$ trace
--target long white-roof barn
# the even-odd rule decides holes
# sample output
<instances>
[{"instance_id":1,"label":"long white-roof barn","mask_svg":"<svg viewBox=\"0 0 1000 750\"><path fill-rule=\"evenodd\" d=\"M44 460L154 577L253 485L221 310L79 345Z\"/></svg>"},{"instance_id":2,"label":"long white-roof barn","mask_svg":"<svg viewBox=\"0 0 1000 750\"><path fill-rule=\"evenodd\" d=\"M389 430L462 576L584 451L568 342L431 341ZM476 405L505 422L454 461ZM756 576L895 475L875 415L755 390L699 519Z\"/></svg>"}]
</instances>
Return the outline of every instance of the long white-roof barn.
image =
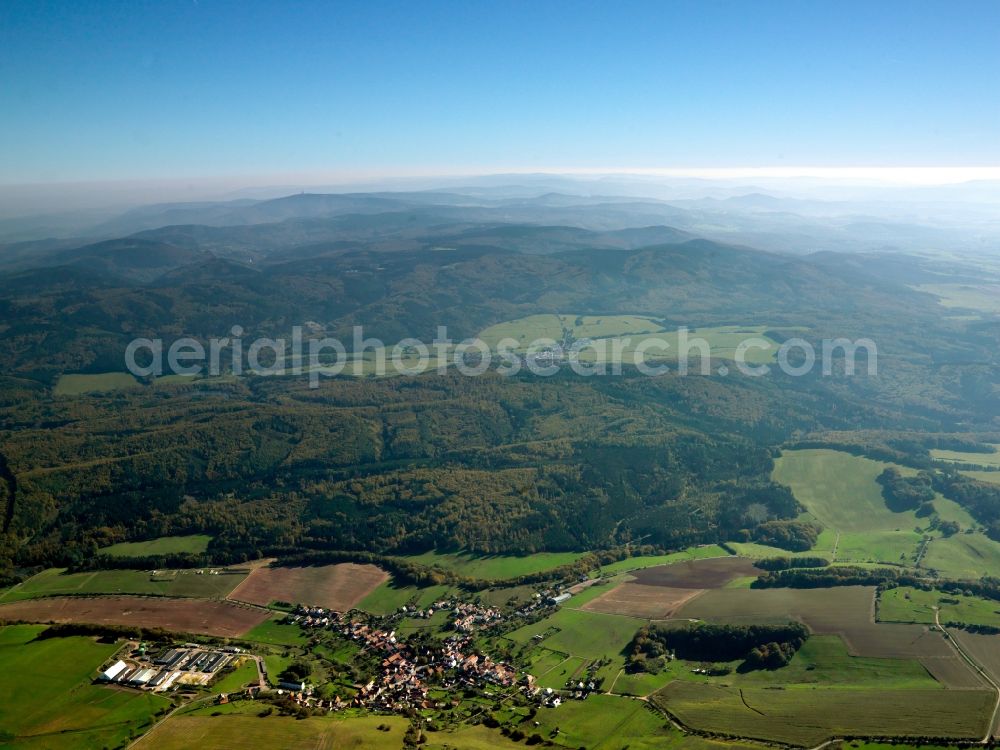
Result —
<instances>
[{"instance_id":1,"label":"long white-roof barn","mask_svg":"<svg viewBox=\"0 0 1000 750\"><path fill-rule=\"evenodd\" d=\"M112 681L120 675L127 667L126 662L119 660L102 674L102 679L108 681Z\"/></svg>"}]
</instances>

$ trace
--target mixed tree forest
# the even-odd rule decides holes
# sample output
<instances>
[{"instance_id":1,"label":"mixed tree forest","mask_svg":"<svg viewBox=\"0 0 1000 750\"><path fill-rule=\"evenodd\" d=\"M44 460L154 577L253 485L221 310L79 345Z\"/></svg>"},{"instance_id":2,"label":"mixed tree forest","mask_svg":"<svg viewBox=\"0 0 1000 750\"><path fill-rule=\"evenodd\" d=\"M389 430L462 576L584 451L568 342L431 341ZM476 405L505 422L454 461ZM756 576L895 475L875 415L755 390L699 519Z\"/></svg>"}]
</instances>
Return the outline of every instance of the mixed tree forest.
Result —
<instances>
[{"instance_id":1,"label":"mixed tree forest","mask_svg":"<svg viewBox=\"0 0 1000 750\"><path fill-rule=\"evenodd\" d=\"M305 550L415 554L434 550L500 554L615 549L639 542L665 551L702 543L751 541L790 551L811 550L823 525L799 518L803 508L788 489L772 480L775 458L783 447L831 446L923 470L911 478L890 467L878 478L890 509L930 511L936 492L958 502L991 530L1000 518L1000 488L931 458L938 446L985 452L998 437L997 328L987 315L946 315L919 283L948 273L957 282L969 277L962 264L900 252L889 267L877 253L786 255L698 237L665 225L641 226L650 212L685 217L667 204L582 204L551 208L542 200L516 203L521 222L511 222L509 207L438 194L303 195L249 205L188 207L183 222L69 248L29 242L9 246L0 283L2 374L3 576L13 581L44 566L82 566L108 545L190 533L212 536L204 560L235 562ZM339 335L351 351L353 325L390 346L409 337L430 342L441 324L456 341L504 323L517 336L518 320L570 314L598 321L638 315L654 331L686 326L696 333L726 325L762 331L774 348L795 336L822 350L824 338L871 339L878 344L877 376L861 360L854 374L845 373L845 350L835 350L827 373L747 375L718 369L731 353L691 372L648 377L627 361L619 375L582 377L565 367L547 378L531 374L463 376L452 369L415 376L322 377L315 388L304 375L255 376L224 357L217 377L130 376L124 366L127 342L138 337L207 341L240 326L248 336L288 336L292 326L306 324L306 340Z\"/></svg>"},{"instance_id":2,"label":"mixed tree forest","mask_svg":"<svg viewBox=\"0 0 1000 750\"><path fill-rule=\"evenodd\" d=\"M1000 747L1000 100L1000 4L994 1L501 3L420 2L8 2L0 15L0 750L962 750Z\"/></svg>"}]
</instances>

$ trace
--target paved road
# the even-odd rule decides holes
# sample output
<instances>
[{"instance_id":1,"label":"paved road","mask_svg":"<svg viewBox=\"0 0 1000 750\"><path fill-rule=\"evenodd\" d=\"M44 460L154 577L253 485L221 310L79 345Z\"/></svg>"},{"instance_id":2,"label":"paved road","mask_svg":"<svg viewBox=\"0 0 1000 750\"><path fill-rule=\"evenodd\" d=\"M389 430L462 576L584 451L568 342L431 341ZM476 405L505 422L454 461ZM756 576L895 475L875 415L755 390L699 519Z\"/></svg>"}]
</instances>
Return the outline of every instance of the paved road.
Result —
<instances>
[{"instance_id":1,"label":"paved road","mask_svg":"<svg viewBox=\"0 0 1000 750\"><path fill-rule=\"evenodd\" d=\"M994 726L996 725L997 716L1000 711L1000 686L976 660L962 648L958 641L954 638L940 622L940 609L935 606L935 625L949 641L951 645L955 650L997 693L996 701L990 719L985 737L980 740L980 744L987 744L992 740Z\"/></svg>"}]
</instances>

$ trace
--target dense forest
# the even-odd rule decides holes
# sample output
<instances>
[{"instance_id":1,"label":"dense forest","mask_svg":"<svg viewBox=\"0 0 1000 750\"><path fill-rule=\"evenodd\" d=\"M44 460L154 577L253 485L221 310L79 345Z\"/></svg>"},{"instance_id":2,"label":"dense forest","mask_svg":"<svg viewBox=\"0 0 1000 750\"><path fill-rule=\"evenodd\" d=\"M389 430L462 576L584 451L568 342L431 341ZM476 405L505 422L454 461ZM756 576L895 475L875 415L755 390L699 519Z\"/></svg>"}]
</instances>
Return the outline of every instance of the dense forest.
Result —
<instances>
[{"instance_id":1,"label":"dense forest","mask_svg":"<svg viewBox=\"0 0 1000 750\"><path fill-rule=\"evenodd\" d=\"M630 663L647 671L655 671L655 661L668 654L684 660L711 662L729 662L743 659L740 670L775 669L786 665L809 637L809 629L800 623L791 622L783 625L737 625L701 623L685 628L666 623L654 624L641 628L632 641Z\"/></svg>"},{"instance_id":2,"label":"dense forest","mask_svg":"<svg viewBox=\"0 0 1000 750\"><path fill-rule=\"evenodd\" d=\"M665 226L596 229L490 222L471 209L403 207L384 197L337 199L337 216L323 215L331 200L301 195L266 208L259 223L241 226L175 226L47 253L35 267L22 247L0 276L0 503L3 514L0 568L6 578L42 565L90 565L98 548L115 542L197 532L213 535L205 560L234 561L278 553L355 552L390 555L444 548L492 554L559 550L674 549L697 543L751 540L798 552L811 547L821 529L795 520L800 509L788 489L770 481L773 459L783 447L828 445L926 470L915 479L885 476L887 502L920 507L932 490L964 504L995 538L1000 538L1000 488L961 476L929 458L928 449L986 450L1000 430L1000 376L992 361L999 335L991 321L943 318L913 286L943 272L909 256L887 265L874 256L786 256L700 239ZM343 336L356 323L391 343L409 335L431 339L440 324L457 338L527 314L563 312L655 315L665 326L765 325L773 342L800 335L820 350L823 336L871 337L879 343L879 375L844 377L844 361L797 378L775 370L769 377L642 375L627 365L620 376L586 378L565 370L553 377L439 374L392 378L325 378L313 389L304 378L243 376L182 382L145 379L130 389L74 396L54 395L53 386L64 373L121 372L125 342L136 336L213 337L241 324L249 335L288 335L291 326L310 322L319 334Z\"/></svg>"}]
</instances>

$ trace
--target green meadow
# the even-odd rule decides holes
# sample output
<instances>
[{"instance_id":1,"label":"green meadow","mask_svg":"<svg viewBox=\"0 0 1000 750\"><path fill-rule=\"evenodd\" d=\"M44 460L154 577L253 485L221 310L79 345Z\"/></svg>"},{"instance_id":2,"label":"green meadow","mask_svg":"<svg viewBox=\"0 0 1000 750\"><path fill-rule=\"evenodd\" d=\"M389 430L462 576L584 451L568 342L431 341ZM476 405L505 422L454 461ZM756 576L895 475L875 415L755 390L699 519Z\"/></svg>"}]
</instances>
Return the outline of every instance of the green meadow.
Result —
<instances>
[{"instance_id":1,"label":"green meadow","mask_svg":"<svg viewBox=\"0 0 1000 750\"><path fill-rule=\"evenodd\" d=\"M687 725L700 730L782 742L795 745L812 746L831 737L849 735L943 736L978 738L985 733L994 698L989 691L860 689L821 688L806 690L776 690L768 688L737 688L677 680L652 697L656 703L663 706Z\"/></svg>"},{"instance_id":2,"label":"green meadow","mask_svg":"<svg viewBox=\"0 0 1000 750\"><path fill-rule=\"evenodd\" d=\"M956 623L1000 627L1000 602L963 594L952 594L935 590L927 591L910 587L901 587L882 591L879 597L879 620L885 622L909 622L930 624L935 622L935 610L939 610L941 623Z\"/></svg>"},{"instance_id":3,"label":"green meadow","mask_svg":"<svg viewBox=\"0 0 1000 750\"><path fill-rule=\"evenodd\" d=\"M929 543L922 561L923 567L935 570L943 577L965 579L977 579L985 575L1000 575L1000 544L978 532L970 533L961 533L948 537L934 539Z\"/></svg>"},{"instance_id":4,"label":"green meadow","mask_svg":"<svg viewBox=\"0 0 1000 750\"><path fill-rule=\"evenodd\" d=\"M428 566L436 566L470 578L493 580L504 580L548 570L573 563L586 553L566 552L538 553L521 556L482 556L463 553L432 552L408 556L402 559Z\"/></svg>"},{"instance_id":5,"label":"green meadow","mask_svg":"<svg viewBox=\"0 0 1000 750\"><path fill-rule=\"evenodd\" d=\"M919 521L912 512L896 513L887 508L876 478L889 464L835 450L820 449L786 451L775 463L774 480L791 487L796 498L806 507L809 514L825 527L844 533L861 534L876 531L911 530Z\"/></svg>"},{"instance_id":6,"label":"green meadow","mask_svg":"<svg viewBox=\"0 0 1000 750\"><path fill-rule=\"evenodd\" d=\"M136 744L137 750L189 750L193 747L203 750L229 750L237 748L349 748L356 750L399 750L408 722L401 716L320 716L300 719L284 716L258 717L262 707L254 700L173 716ZM388 731L378 730L379 725L388 727Z\"/></svg>"},{"instance_id":7,"label":"green meadow","mask_svg":"<svg viewBox=\"0 0 1000 750\"><path fill-rule=\"evenodd\" d=\"M41 572L0 595L0 601L13 601L44 596L87 594L151 594L180 597L224 598L246 577L246 572L210 574L207 569L200 576L196 569L149 571L127 570L106 570L75 573L66 573L65 569L53 568Z\"/></svg>"},{"instance_id":8,"label":"green meadow","mask_svg":"<svg viewBox=\"0 0 1000 750\"><path fill-rule=\"evenodd\" d=\"M276 614L253 628L241 637L245 640L272 645L285 646L300 646L307 644L308 638L302 629L296 624L282 622L287 615L281 614Z\"/></svg>"},{"instance_id":9,"label":"green meadow","mask_svg":"<svg viewBox=\"0 0 1000 750\"><path fill-rule=\"evenodd\" d=\"M1000 574L1000 546L978 531L978 525L961 506L939 495L932 501L939 519L958 522L962 532L947 538L928 528L929 519L917 517L913 511L893 512L887 506L876 478L889 464L835 450L810 449L786 451L775 463L773 480L789 486L807 511L803 518L815 520L825 528L814 552L824 554L831 546L831 534L836 545L836 562L885 563L912 566L916 564L922 548L924 535L932 537L919 559L921 567L937 570L943 576L955 578L977 578L987 574ZM905 475L915 473L912 469L896 466Z\"/></svg>"},{"instance_id":10,"label":"green meadow","mask_svg":"<svg viewBox=\"0 0 1000 750\"><path fill-rule=\"evenodd\" d=\"M738 671L739 661L727 665L732 671L727 675L709 676L692 673L697 663L677 660L668 663L659 674L635 673L624 673L617 678L613 692L644 697L676 680L693 681L698 683L762 688L767 687L791 690L808 690L820 687L851 689L866 686L872 689L944 689L917 659L859 657L850 655L842 638L836 635L813 635L796 654L788 665L778 670L758 670L742 673Z\"/></svg>"},{"instance_id":11,"label":"green meadow","mask_svg":"<svg viewBox=\"0 0 1000 750\"><path fill-rule=\"evenodd\" d=\"M545 619L510 632L505 637L519 644L526 645L534 643L536 635L550 633L538 643L546 649L589 659L609 658L613 660L621 657L622 653L637 631L646 621L637 618L588 612L563 607Z\"/></svg>"},{"instance_id":12,"label":"green meadow","mask_svg":"<svg viewBox=\"0 0 1000 750\"><path fill-rule=\"evenodd\" d=\"M676 360L679 349L679 335L676 327L663 327L662 322L650 317L626 315L609 315L603 316L560 314L544 314L524 317L491 326L480 332L479 338L492 348L496 348L502 339L511 339L517 342L514 350L523 351L534 341L544 339L561 342L568 332L576 341L586 339L607 344L605 349L596 351L588 347L582 349L579 356L582 361L610 361L614 345L619 345L625 363L635 362L635 351L645 342L662 341L669 345L664 348L650 345L644 356L648 360ZM724 326L688 329L688 340L702 339L708 343L713 357L733 359L740 344L750 338L762 339L761 347L747 348L744 361L751 364L773 362L780 344L765 336L767 326ZM699 349L692 348L692 356L698 355Z\"/></svg>"},{"instance_id":13,"label":"green meadow","mask_svg":"<svg viewBox=\"0 0 1000 750\"><path fill-rule=\"evenodd\" d=\"M137 557L176 554L201 554L205 552L212 538L208 535L189 535L187 536L168 536L140 542L123 542L99 549L97 554L122 557Z\"/></svg>"},{"instance_id":14,"label":"green meadow","mask_svg":"<svg viewBox=\"0 0 1000 750\"><path fill-rule=\"evenodd\" d=\"M995 453L987 453L963 452L936 449L930 451L931 457L937 460L955 464L981 468L962 469L959 473L977 480L991 483L1000 484L1000 444L992 444Z\"/></svg>"},{"instance_id":15,"label":"green meadow","mask_svg":"<svg viewBox=\"0 0 1000 750\"><path fill-rule=\"evenodd\" d=\"M115 653L118 646L112 643L99 643L93 638L77 637L34 640L45 626L7 626L0 628L0 746L7 748L57 748L69 750L119 746L151 723L155 714L169 707L169 700L152 694L93 684L97 672Z\"/></svg>"},{"instance_id":16,"label":"green meadow","mask_svg":"<svg viewBox=\"0 0 1000 750\"><path fill-rule=\"evenodd\" d=\"M461 725L437 731L429 731L426 736L426 744L421 746L427 750L501 750L523 750L524 743L515 742L505 737L497 730L480 725Z\"/></svg>"},{"instance_id":17,"label":"green meadow","mask_svg":"<svg viewBox=\"0 0 1000 750\"><path fill-rule=\"evenodd\" d=\"M930 456L936 460L952 463L965 464L986 467L995 467L1000 470L1000 444L991 444L995 451L991 453L965 452L947 450L931 449Z\"/></svg>"},{"instance_id":18,"label":"green meadow","mask_svg":"<svg viewBox=\"0 0 1000 750\"><path fill-rule=\"evenodd\" d=\"M53 390L55 396L77 396L92 393L105 393L141 387L139 382L130 374L125 372L112 372L96 374L64 374L60 376Z\"/></svg>"},{"instance_id":19,"label":"green meadow","mask_svg":"<svg viewBox=\"0 0 1000 750\"><path fill-rule=\"evenodd\" d=\"M619 750L624 747L649 750L678 747L688 748L714 744L722 744L683 735L671 726L663 716L652 711L642 702L616 696L593 695L585 701L566 701L557 709L541 709L534 718L541 725L535 729L532 722L524 722L520 728L528 735L536 733L565 747L599 750Z\"/></svg>"},{"instance_id":20,"label":"green meadow","mask_svg":"<svg viewBox=\"0 0 1000 750\"><path fill-rule=\"evenodd\" d=\"M940 306L951 308L965 308L985 312L1000 312L1000 299L996 285L988 284L975 285L971 284L949 284L923 284L916 287L919 291L926 292L937 296Z\"/></svg>"},{"instance_id":21,"label":"green meadow","mask_svg":"<svg viewBox=\"0 0 1000 750\"><path fill-rule=\"evenodd\" d=\"M252 658L243 658L236 668L223 674L222 678L212 685L213 692L226 693L237 691L245 687L248 683L252 683L256 684L258 679L258 672L256 664Z\"/></svg>"},{"instance_id":22,"label":"green meadow","mask_svg":"<svg viewBox=\"0 0 1000 750\"><path fill-rule=\"evenodd\" d=\"M411 606L421 609L427 608L436 601L446 597L453 591L450 587L442 585L425 587L407 586L397 586L391 578L379 586L358 603L357 608L368 613L379 615L387 615L397 611L404 606Z\"/></svg>"},{"instance_id":23,"label":"green meadow","mask_svg":"<svg viewBox=\"0 0 1000 750\"><path fill-rule=\"evenodd\" d=\"M627 558L623 560L601 566L600 571L603 575L614 575L622 572L692 560L716 557L726 557L730 554L720 546L712 544L713 545L701 545L670 554Z\"/></svg>"}]
</instances>

